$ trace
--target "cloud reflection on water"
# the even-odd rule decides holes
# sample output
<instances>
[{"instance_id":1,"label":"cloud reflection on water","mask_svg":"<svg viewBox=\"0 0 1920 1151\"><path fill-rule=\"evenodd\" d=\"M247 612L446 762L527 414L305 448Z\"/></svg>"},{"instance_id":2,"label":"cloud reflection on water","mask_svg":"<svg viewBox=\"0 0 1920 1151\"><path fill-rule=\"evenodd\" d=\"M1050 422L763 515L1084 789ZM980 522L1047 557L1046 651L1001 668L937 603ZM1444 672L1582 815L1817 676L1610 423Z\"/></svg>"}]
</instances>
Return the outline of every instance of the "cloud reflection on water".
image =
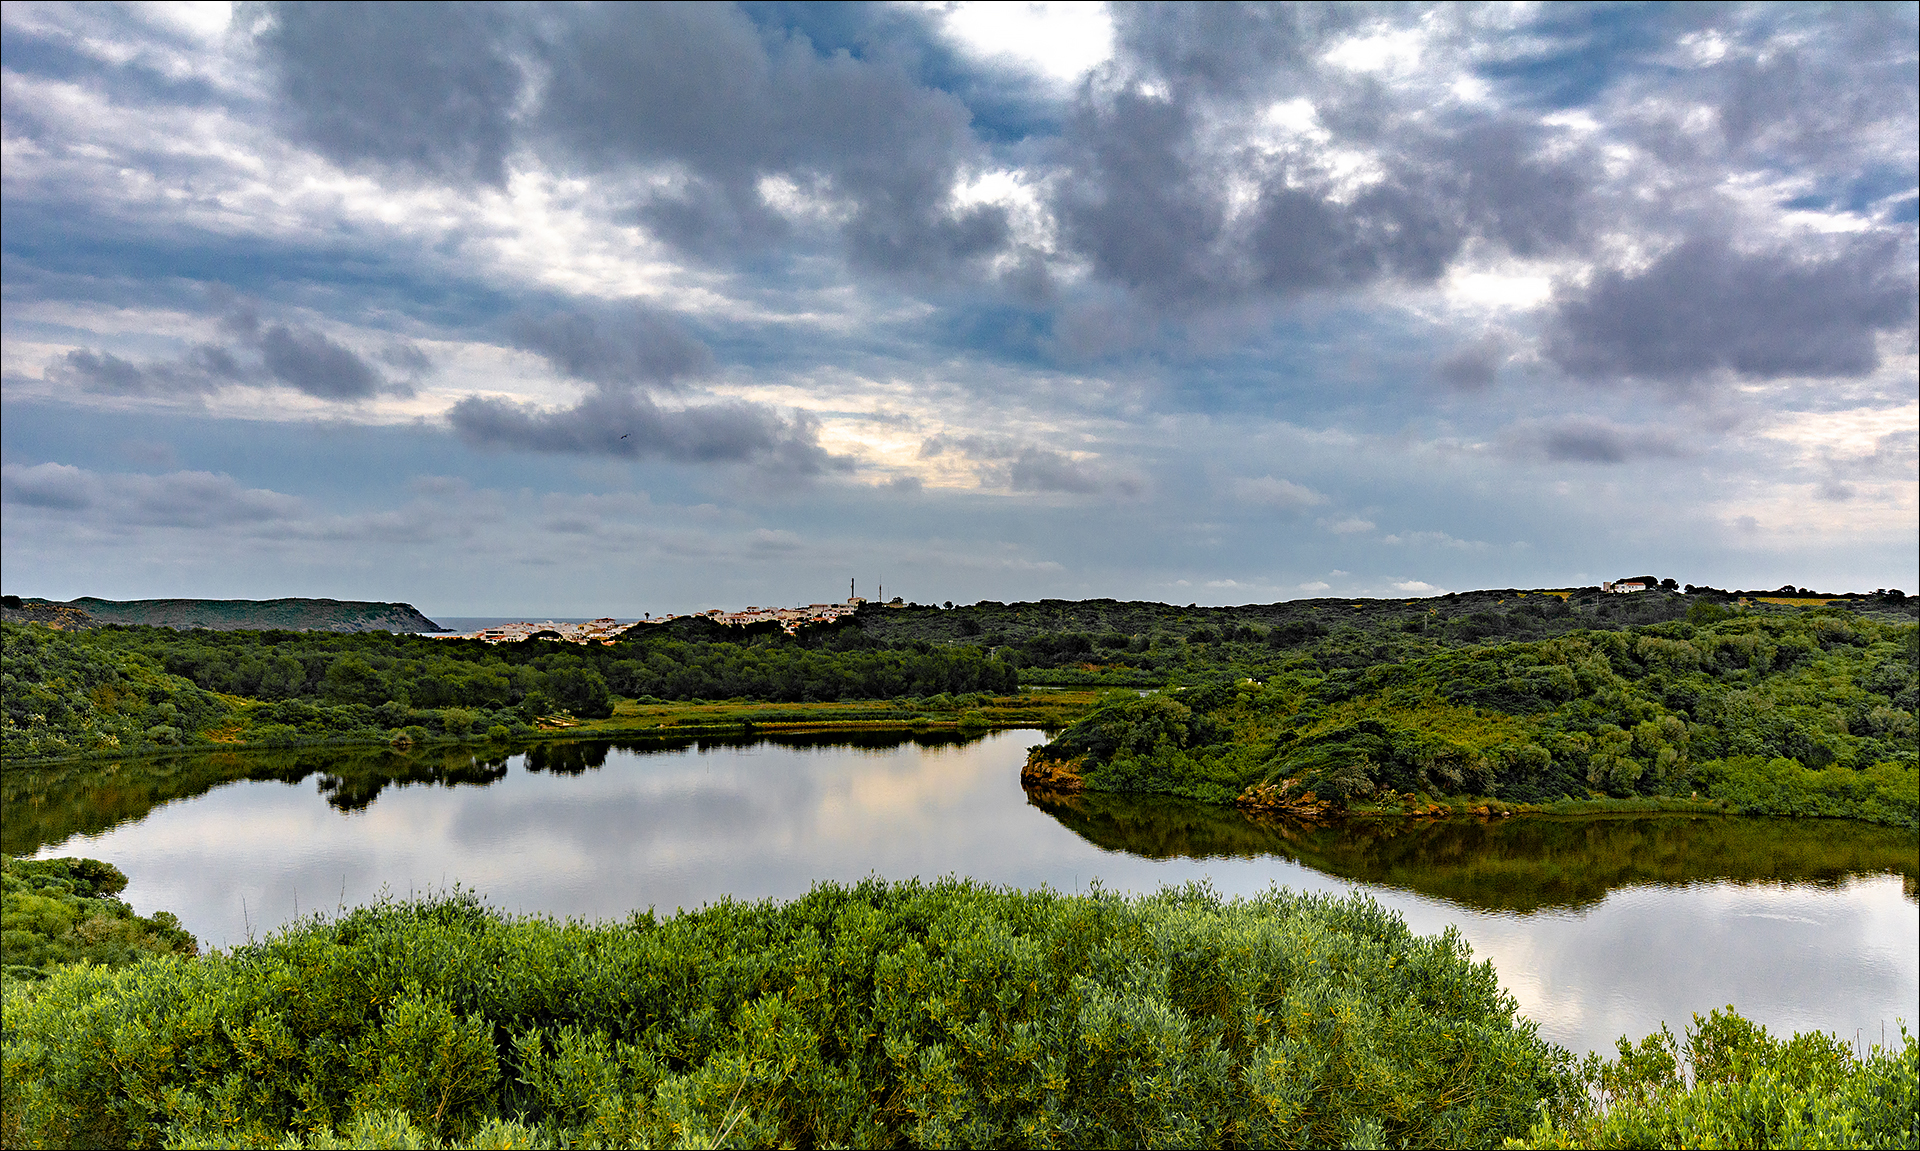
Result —
<instances>
[{"instance_id":1,"label":"cloud reflection on water","mask_svg":"<svg viewBox=\"0 0 1920 1151\"><path fill-rule=\"evenodd\" d=\"M1920 916L1897 876L1862 877L1836 885L1713 882L1620 888L1578 911L1486 912L1391 886L1350 882L1275 855L1159 860L1097 846L1025 800L1017 768L1036 733L1015 730L959 747L748 746L609 754L604 765L573 776L530 771L519 760L503 780L485 787L392 786L367 808L344 814L326 805L308 783L240 782L158 808L144 818L40 852L106 858L132 876L126 896L139 910L172 909L205 943L234 944L307 912L461 884L509 911L613 919L650 906L665 912L725 898L795 897L817 881L966 875L987 882L1081 890L1097 878L1108 890L1151 891L1164 884L1204 879L1225 895L1253 894L1274 883L1300 890L1368 892L1425 934L1456 926L1550 1039L1583 1051L1730 1003L1778 1031L1819 1028L1877 1040L1881 1026L1920 1019Z\"/></svg>"}]
</instances>

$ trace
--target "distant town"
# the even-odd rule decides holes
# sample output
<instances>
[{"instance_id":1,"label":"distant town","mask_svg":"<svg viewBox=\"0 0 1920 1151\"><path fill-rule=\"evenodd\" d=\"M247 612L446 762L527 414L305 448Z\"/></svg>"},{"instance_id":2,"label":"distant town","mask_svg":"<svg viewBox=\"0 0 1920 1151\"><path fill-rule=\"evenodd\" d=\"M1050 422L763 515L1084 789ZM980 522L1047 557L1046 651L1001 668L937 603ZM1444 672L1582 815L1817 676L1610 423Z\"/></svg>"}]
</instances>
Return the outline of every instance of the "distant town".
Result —
<instances>
[{"instance_id":1,"label":"distant town","mask_svg":"<svg viewBox=\"0 0 1920 1151\"><path fill-rule=\"evenodd\" d=\"M853 614L868 600L855 596L842 603L817 603L796 607L751 607L731 612L716 608L693 613L649 616L639 621L624 624L612 617L603 617L582 623L522 622L493 626L466 633L436 633L436 638L477 640L489 643L519 642L532 638L558 639L569 642L611 644L621 635L633 628L665 624L677 619L702 618L724 625L746 625L773 622L791 635L804 625L833 622ZM888 606L905 606L897 596Z\"/></svg>"}]
</instances>

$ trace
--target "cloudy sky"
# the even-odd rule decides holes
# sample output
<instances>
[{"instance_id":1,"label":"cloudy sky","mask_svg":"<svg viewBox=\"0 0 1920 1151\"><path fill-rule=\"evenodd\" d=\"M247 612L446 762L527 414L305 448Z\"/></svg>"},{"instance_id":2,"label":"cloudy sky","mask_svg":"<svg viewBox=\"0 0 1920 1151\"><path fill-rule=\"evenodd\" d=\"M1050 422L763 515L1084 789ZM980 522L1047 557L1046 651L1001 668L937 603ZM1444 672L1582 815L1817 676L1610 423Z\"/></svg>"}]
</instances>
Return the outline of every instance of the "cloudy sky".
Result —
<instances>
[{"instance_id":1,"label":"cloudy sky","mask_svg":"<svg viewBox=\"0 0 1920 1151\"><path fill-rule=\"evenodd\" d=\"M1415 6L789 5L453 6L8 3L3 10L4 578L8 593L66 598L323 596L412 601L431 615L630 614L844 597L848 578L923 602L1105 596L1210 603L1580 583L1644 571L1717 586L1906 587L1920 583L1916 322L1917 6Z\"/></svg>"}]
</instances>

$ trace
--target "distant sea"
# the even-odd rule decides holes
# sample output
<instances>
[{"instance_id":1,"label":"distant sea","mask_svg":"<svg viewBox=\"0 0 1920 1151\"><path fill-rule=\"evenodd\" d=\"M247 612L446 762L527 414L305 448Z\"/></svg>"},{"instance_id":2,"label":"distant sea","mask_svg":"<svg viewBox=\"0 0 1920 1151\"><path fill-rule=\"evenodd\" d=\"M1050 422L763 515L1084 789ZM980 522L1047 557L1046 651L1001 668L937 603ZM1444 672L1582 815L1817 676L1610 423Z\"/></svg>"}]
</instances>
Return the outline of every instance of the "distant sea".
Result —
<instances>
[{"instance_id":1,"label":"distant sea","mask_svg":"<svg viewBox=\"0 0 1920 1151\"><path fill-rule=\"evenodd\" d=\"M485 628L523 622L534 623L552 622L557 623L585 623L601 617L571 617L536 615L509 617L469 617L429 616L441 627L457 634L466 634ZM616 617L618 622L624 624L638 621L634 619ZM419 634L433 634L428 631Z\"/></svg>"}]
</instances>

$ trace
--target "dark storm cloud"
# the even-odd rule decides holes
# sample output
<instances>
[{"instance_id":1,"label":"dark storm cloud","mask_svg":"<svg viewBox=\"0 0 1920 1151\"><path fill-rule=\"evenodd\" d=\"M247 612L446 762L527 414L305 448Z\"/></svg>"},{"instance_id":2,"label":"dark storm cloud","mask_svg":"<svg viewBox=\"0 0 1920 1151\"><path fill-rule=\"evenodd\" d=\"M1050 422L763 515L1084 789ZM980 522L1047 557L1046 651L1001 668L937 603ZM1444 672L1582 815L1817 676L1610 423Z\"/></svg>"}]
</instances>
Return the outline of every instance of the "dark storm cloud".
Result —
<instances>
[{"instance_id":1,"label":"dark storm cloud","mask_svg":"<svg viewBox=\"0 0 1920 1151\"><path fill-rule=\"evenodd\" d=\"M979 153L965 102L916 79L910 64L957 82L965 78L950 52L933 52L925 21L897 11L861 18L907 53L823 51L801 29L814 21L759 26L734 6L662 4L556 8L534 16L495 6L342 5L277 6L265 11L258 39L292 134L338 162L396 165L444 179L500 184L507 157L519 142L594 172L636 165L678 172L677 187L643 197L638 210L653 233L689 253L725 262L790 240L791 226L761 195L761 178L782 175L848 209L837 227L856 263L890 272L936 273L1002 249L1009 235L1005 213L995 206L952 209L949 197L962 161ZM519 121L528 67L539 73L540 101Z\"/></svg>"},{"instance_id":2,"label":"dark storm cloud","mask_svg":"<svg viewBox=\"0 0 1920 1151\"><path fill-rule=\"evenodd\" d=\"M1431 285L1478 239L1522 257L1584 254L1593 233L1638 225L1594 192L1604 177L1589 143L1539 122L1538 113L1658 81L1713 104L1726 148L1847 137L1846 120L1909 119L1911 77L1863 86L1836 52L1791 33L1787 16L1714 12L1648 18L1598 11L1533 13L1504 40L1477 45L1472 12L1436 24L1403 7L1126 6L1116 11L1117 56L1057 109L1058 135L1021 141L1022 161L1054 172L1043 204L1058 225L1063 257L1166 317L1313 292L1346 293L1382 282ZM836 235L857 266L931 277L951 289L980 258L1013 252L1013 231L999 206L953 207L955 184L991 153L967 99L997 74L962 65L921 15L889 9L791 10L778 6L638 5L532 10L309 5L271 10L258 39L295 135L339 161L397 164L446 179L499 181L514 147L597 174L641 169L659 178L633 207L655 236L698 258L736 265L755 254L804 252L822 234ZM1434 105L1430 91L1393 86L1327 62L1326 50L1351 33L1421 26L1510 95L1510 105ZM1275 99L1308 98L1332 145L1368 152L1378 177L1355 189L1289 155L1257 155L1229 125L1255 119ZM622 334L577 330L548 319L521 340L579 379L649 371L618 347ZM1698 170L1720 181L1723 161L1690 157L1675 134L1683 101L1639 100L1620 130L1665 157L1683 184ZM1102 339L1083 321L1091 302L1072 293L1049 300L1064 325L1061 349L1095 354L1140 341L1158 315ZM1706 29L1736 44L1725 65L1645 79L1679 35ZM1820 373L1858 370L1860 325L1837 320L1805 348ZM1872 46L1908 18L1881 14L1841 20L1843 34L1883 70L1911 57L1905 47ZM1601 368L1605 323L1575 305L1563 311L1568 365ZM1046 261L1028 252L1005 290L1038 301L1055 291ZM1897 165L1884 180L1828 194L1889 201L1904 193ZM809 203L790 218L762 189L774 176Z\"/></svg>"},{"instance_id":3,"label":"dark storm cloud","mask_svg":"<svg viewBox=\"0 0 1920 1151\"><path fill-rule=\"evenodd\" d=\"M231 384L247 382L247 371L228 348L216 345L200 345L178 360L138 364L110 353L76 348L57 359L48 370L49 378L90 393L125 396L202 395Z\"/></svg>"},{"instance_id":4,"label":"dark storm cloud","mask_svg":"<svg viewBox=\"0 0 1920 1151\"><path fill-rule=\"evenodd\" d=\"M1629 427L1592 417L1573 417L1566 420L1524 423L1509 429L1505 437L1507 452L1512 456L1560 462L1620 464L1639 460L1673 458L1686 454L1682 442L1674 431L1664 428Z\"/></svg>"},{"instance_id":5,"label":"dark storm cloud","mask_svg":"<svg viewBox=\"0 0 1920 1151\"><path fill-rule=\"evenodd\" d=\"M0 501L36 509L67 512L97 510L93 520L109 522L117 526L138 525L205 528L270 522L300 514L300 501L275 491L246 488L229 476L200 471L178 471L160 475L99 473L65 464L45 463L31 466L7 464L0 468Z\"/></svg>"},{"instance_id":6,"label":"dark storm cloud","mask_svg":"<svg viewBox=\"0 0 1920 1151\"><path fill-rule=\"evenodd\" d=\"M514 339L522 347L542 355L556 371L573 378L610 386L668 386L682 379L708 374L714 366L711 352L668 314L638 306L602 314L578 312L516 317L511 326Z\"/></svg>"},{"instance_id":7,"label":"dark storm cloud","mask_svg":"<svg viewBox=\"0 0 1920 1151\"><path fill-rule=\"evenodd\" d=\"M928 273L993 252L1005 245L1008 229L1003 210L991 206L951 211L948 200L962 161L978 152L964 103L945 93L920 86L901 66L840 52L824 56L803 36L765 33L736 9L717 5L625 5L572 11L543 48L547 77L540 119L543 132L582 164L595 168L632 164L678 166L687 176L681 190L651 198L641 212L658 233L686 249L713 254L772 242L789 227L759 195L761 177L783 174L849 208L841 230L856 263L889 271Z\"/></svg>"},{"instance_id":8,"label":"dark storm cloud","mask_svg":"<svg viewBox=\"0 0 1920 1151\"><path fill-rule=\"evenodd\" d=\"M152 386L152 377L138 366L110 353L99 353L85 349L77 349L67 353L57 365L55 371L87 391L111 394L145 394L158 390Z\"/></svg>"},{"instance_id":9,"label":"dark storm cloud","mask_svg":"<svg viewBox=\"0 0 1920 1151\"><path fill-rule=\"evenodd\" d=\"M291 135L345 166L370 161L442 178L500 184L505 178L505 158L512 145L512 117L525 80L504 46L508 9L486 4L432 4L301 3L261 9L262 24L257 41L277 87Z\"/></svg>"},{"instance_id":10,"label":"dark storm cloud","mask_svg":"<svg viewBox=\"0 0 1920 1151\"><path fill-rule=\"evenodd\" d=\"M407 395L414 391L410 382L388 378L359 353L315 329L304 325L262 324L252 303L236 303L220 321L221 329L236 339L233 346L210 343L198 345L180 359L137 364L108 352L77 348L60 357L49 369L49 377L88 392L119 395L204 395L228 386L264 387L279 383L326 401L359 401L382 394ZM429 360L415 346L402 342L388 345L381 357L418 375L431 367Z\"/></svg>"},{"instance_id":11,"label":"dark storm cloud","mask_svg":"<svg viewBox=\"0 0 1920 1151\"><path fill-rule=\"evenodd\" d=\"M667 410L632 390L603 389L593 391L575 407L556 410L470 395L448 411L453 428L469 443L481 447L631 459L660 458L683 463L746 463L777 471L808 475L843 469L846 462L827 453L818 443L818 422L802 413L786 419L767 406L741 402L723 402Z\"/></svg>"},{"instance_id":12,"label":"dark storm cloud","mask_svg":"<svg viewBox=\"0 0 1920 1151\"><path fill-rule=\"evenodd\" d=\"M594 385L588 395L574 408L552 409L475 396L461 400L448 413L453 427L468 443L483 447L632 459L657 458L694 464L745 463L795 474L815 474L847 466L818 445L818 421L801 413L788 419L765 405L734 401L661 408L647 393L678 388L685 380L710 373L715 365L711 352L671 315L640 304L617 309L516 316L509 324L515 343L544 357L557 373Z\"/></svg>"},{"instance_id":13,"label":"dark storm cloud","mask_svg":"<svg viewBox=\"0 0 1920 1151\"><path fill-rule=\"evenodd\" d=\"M1911 327L1916 292L1911 267L1901 268L1895 244L1862 242L1826 258L1800 259L1786 252L1744 253L1717 239L1684 242L1639 273L1602 272L1583 290L1565 290L1552 319L1547 354L1568 372L1592 379L1634 378L1685 382L1722 370L1753 378L1858 376L1878 367L1877 333Z\"/></svg>"},{"instance_id":14,"label":"dark storm cloud","mask_svg":"<svg viewBox=\"0 0 1920 1151\"><path fill-rule=\"evenodd\" d=\"M395 390L371 365L354 352L317 331L276 325L262 331L258 345L266 371L276 380L318 398L334 400L367 399L382 391Z\"/></svg>"}]
</instances>

